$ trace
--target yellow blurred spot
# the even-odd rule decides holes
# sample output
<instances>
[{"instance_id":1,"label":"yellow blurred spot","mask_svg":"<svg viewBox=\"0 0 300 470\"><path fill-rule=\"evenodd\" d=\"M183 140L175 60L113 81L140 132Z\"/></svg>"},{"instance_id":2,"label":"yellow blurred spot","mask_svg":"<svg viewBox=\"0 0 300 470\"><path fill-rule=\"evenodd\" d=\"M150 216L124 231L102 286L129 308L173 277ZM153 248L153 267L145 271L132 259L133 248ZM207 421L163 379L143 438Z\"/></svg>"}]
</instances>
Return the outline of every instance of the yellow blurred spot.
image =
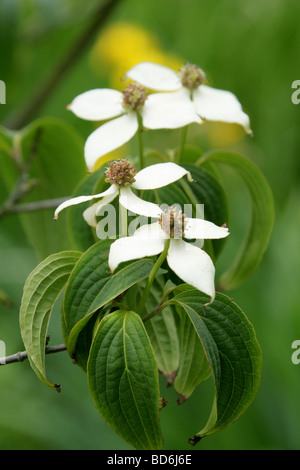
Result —
<instances>
[{"instance_id":1,"label":"yellow blurred spot","mask_svg":"<svg viewBox=\"0 0 300 470\"><path fill-rule=\"evenodd\" d=\"M240 125L232 123L214 122L205 122L206 134L210 144L213 148L227 146L229 146L244 139L245 135L245 131Z\"/></svg>"},{"instance_id":2,"label":"yellow blurred spot","mask_svg":"<svg viewBox=\"0 0 300 470\"><path fill-rule=\"evenodd\" d=\"M109 77L109 84L113 89L123 90L128 82L126 81L125 76L126 71L139 62L150 61L169 67L176 71L186 62L184 59L174 54L168 53L164 51L159 43L158 39L153 33L146 30L138 25L125 22L119 22L109 27L100 34L91 52L90 59L90 63L95 73Z\"/></svg>"}]
</instances>

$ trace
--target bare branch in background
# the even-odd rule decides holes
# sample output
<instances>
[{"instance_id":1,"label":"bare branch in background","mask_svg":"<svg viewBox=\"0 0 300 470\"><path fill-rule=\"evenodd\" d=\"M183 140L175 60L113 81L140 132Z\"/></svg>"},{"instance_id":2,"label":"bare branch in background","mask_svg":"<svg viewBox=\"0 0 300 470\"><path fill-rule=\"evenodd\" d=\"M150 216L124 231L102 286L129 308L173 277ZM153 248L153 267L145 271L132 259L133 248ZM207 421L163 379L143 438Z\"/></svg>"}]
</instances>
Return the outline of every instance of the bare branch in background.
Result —
<instances>
[{"instance_id":1,"label":"bare branch in background","mask_svg":"<svg viewBox=\"0 0 300 470\"><path fill-rule=\"evenodd\" d=\"M0 366L17 362L21 362L29 358L26 351L22 351L24 352L20 352L1 358L0 359ZM66 350L66 346L63 344L59 345L57 345L45 348L45 354L51 354L64 351Z\"/></svg>"},{"instance_id":2,"label":"bare branch in background","mask_svg":"<svg viewBox=\"0 0 300 470\"><path fill-rule=\"evenodd\" d=\"M104 24L109 15L121 0L107 0L99 3L101 4L92 16L91 21L81 35L72 45L70 49L41 85L31 97L23 109L10 117L4 124L7 127L11 129L20 129L30 121L40 110L45 103L50 97L51 94L66 74L80 58L88 46L95 35Z\"/></svg>"},{"instance_id":3,"label":"bare branch in background","mask_svg":"<svg viewBox=\"0 0 300 470\"><path fill-rule=\"evenodd\" d=\"M30 191L36 184L36 182L34 179L30 179L29 174L30 169L36 155L40 141L42 132L42 128L37 128L37 129L29 156L26 162L24 162L21 155L13 155L20 169L20 176L15 185L9 196L0 209L0 218L9 213L12 213L17 205ZM16 151L21 154L19 147Z\"/></svg>"},{"instance_id":4,"label":"bare branch in background","mask_svg":"<svg viewBox=\"0 0 300 470\"><path fill-rule=\"evenodd\" d=\"M70 199L71 196L68 197L51 199L32 202L24 204L20 204L12 206L11 206L9 210L6 210L5 215L12 214L27 212L33 212L35 211L49 209L58 207L59 205L69 199ZM5 214L3 214L0 210L0 217Z\"/></svg>"}]
</instances>

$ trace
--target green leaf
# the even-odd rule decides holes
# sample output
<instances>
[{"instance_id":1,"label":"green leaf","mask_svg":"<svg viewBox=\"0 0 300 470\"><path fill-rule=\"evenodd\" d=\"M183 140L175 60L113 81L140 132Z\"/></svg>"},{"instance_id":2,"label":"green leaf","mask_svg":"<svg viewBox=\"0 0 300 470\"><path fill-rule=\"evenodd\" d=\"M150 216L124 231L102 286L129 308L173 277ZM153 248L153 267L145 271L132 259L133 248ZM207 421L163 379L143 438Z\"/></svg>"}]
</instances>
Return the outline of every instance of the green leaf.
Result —
<instances>
[{"instance_id":1,"label":"green leaf","mask_svg":"<svg viewBox=\"0 0 300 470\"><path fill-rule=\"evenodd\" d=\"M204 164L211 161L228 165L232 168L239 174L246 186L250 196L251 202L251 219L248 231L238 253L234 261L230 267L220 278L218 282L218 288L222 290L229 290L235 288L253 274L260 264L263 256L268 245L274 222L274 208L272 192L264 176L255 164L241 155L233 153L232 152L210 152L206 154L199 160L198 164Z\"/></svg>"},{"instance_id":2,"label":"green leaf","mask_svg":"<svg viewBox=\"0 0 300 470\"><path fill-rule=\"evenodd\" d=\"M156 150L148 148L146 148L144 152L144 156L145 166L149 166L155 164L169 161L169 157L163 154Z\"/></svg>"},{"instance_id":3,"label":"green leaf","mask_svg":"<svg viewBox=\"0 0 300 470\"><path fill-rule=\"evenodd\" d=\"M67 220L70 237L77 249L85 252L96 240L93 230L86 222L83 217L83 211L91 205L87 202L72 206L67 209ZM96 171L86 176L77 186L72 194L72 198L78 196L95 194L100 192L99 185L99 181L104 180L103 175L103 168L101 168ZM94 204L95 200L91 202Z\"/></svg>"},{"instance_id":4,"label":"green leaf","mask_svg":"<svg viewBox=\"0 0 300 470\"><path fill-rule=\"evenodd\" d=\"M190 165L192 164L195 168L203 155L203 150L195 146L191 145L185 145L184 147L184 151L181 160L181 165L184 166L187 164ZM208 172L213 176L221 183L221 179L218 171L213 162L205 162L205 164L201 165L202 169Z\"/></svg>"},{"instance_id":5,"label":"green leaf","mask_svg":"<svg viewBox=\"0 0 300 470\"><path fill-rule=\"evenodd\" d=\"M166 377L169 386L173 384L174 378L179 365L179 345L178 334L173 311L170 305L146 322L145 321L145 326L155 353L155 355L159 370L162 375Z\"/></svg>"},{"instance_id":6,"label":"green leaf","mask_svg":"<svg viewBox=\"0 0 300 470\"><path fill-rule=\"evenodd\" d=\"M175 205L179 205L183 209L186 204L191 204L192 202L189 197L185 192L183 188L176 182L164 187L152 191L156 196L157 202L161 205L165 204L166 206ZM144 198L144 193L143 196Z\"/></svg>"},{"instance_id":7,"label":"green leaf","mask_svg":"<svg viewBox=\"0 0 300 470\"><path fill-rule=\"evenodd\" d=\"M183 309L188 316L202 344L210 367L215 390L215 396L211 414L206 425L196 434L193 443L197 442L203 436L212 434L225 428L238 418L251 404L259 388L262 363L261 351L252 325L236 303L224 294L217 293L215 301L211 304L204 307L209 298L194 288L178 294L170 301Z\"/></svg>"},{"instance_id":8,"label":"green leaf","mask_svg":"<svg viewBox=\"0 0 300 470\"><path fill-rule=\"evenodd\" d=\"M50 199L70 197L78 183L86 174L86 169L83 152L83 143L79 135L68 125L62 121L46 118L40 118L16 134L14 140L16 149L21 154L22 162L28 166L28 178L36 183L30 191L21 201L25 203ZM66 216L63 212L57 221L53 221L54 208L45 210L23 213L19 215L21 221L28 238L39 254L43 258L52 253L72 248L68 235Z\"/></svg>"},{"instance_id":9,"label":"green leaf","mask_svg":"<svg viewBox=\"0 0 300 470\"><path fill-rule=\"evenodd\" d=\"M229 208L227 196L222 185L214 175L194 165L184 164L185 168L190 171L195 181L186 183L193 193L197 204L202 204L204 207L204 219L210 221L219 226L229 223ZM215 260L220 254L227 240L227 238L216 240L206 240L204 244L204 248L211 256Z\"/></svg>"},{"instance_id":10,"label":"green leaf","mask_svg":"<svg viewBox=\"0 0 300 470\"><path fill-rule=\"evenodd\" d=\"M103 317L103 314L100 309L99 315L96 314L91 317L85 326L80 332L77 338L76 345L76 364L85 372L87 372L87 364L94 333L99 323Z\"/></svg>"},{"instance_id":11,"label":"green leaf","mask_svg":"<svg viewBox=\"0 0 300 470\"><path fill-rule=\"evenodd\" d=\"M166 377L169 385L173 383L176 371L179 365L179 340L173 307L169 306L145 322L145 327L151 342L153 348L160 373ZM164 294L165 281L164 276L160 275L155 278L152 286L143 312L138 313L143 317L153 311L160 303ZM133 309L139 302L145 284L142 282L132 287L125 298L128 303L128 296L132 297L129 307Z\"/></svg>"},{"instance_id":12,"label":"green leaf","mask_svg":"<svg viewBox=\"0 0 300 470\"><path fill-rule=\"evenodd\" d=\"M203 151L197 147L192 145L185 145L183 151L180 164L184 164L188 163L192 164L196 163L203 154Z\"/></svg>"},{"instance_id":13,"label":"green leaf","mask_svg":"<svg viewBox=\"0 0 300 470\"><path fill-rule=\"evenodd\" d=\"M124 439L137 449L161 449L163 444L160 427L159 410L159 390L157 366L152 348L140 316L133 311L115 311L105 317L100 323L93 341L88 364L88 383L92 397L99 412L106 422Z\"/></svg>"},{"instance_id":14,"label":"green leaf","mask_svg":"<svg viewBox=\"0 0 300 470\"><path fill-rule=\"evenodd\" d=\"M174 387L179 395L178 404L182 404L193 392L199 384L210 376L210 370L204 350L199 337L196 332L193 324L185 313L181 311L180 314L180 324L178 328L180 335L180 359L179 368L174 383Z\"/></svg>"},{"instance_id":15,"label":"green leaf","mask_svg":"<svg viewBox=\"0 0 300 470\"><path fill-rule=\"evenodd\" d=\"M74 266L80 257L82 253L73 251L66 251L51 255L43 261L34 269L25 282L20 310L20 327L22 337L32 368L43 383L49 386L55 386L46 379L45 365L45 351L47 332L52 310L59 295L65 285Z\"/></svg>"},{"instance_id":16,"label":"green leaf","mask_svg":"<svg viewBox=\"0 0 300 470\"><path fill-rule=\"evenodd\" d=\"M78 335L93 314L100 309L113 300L134 284L146 278L149 274L153 266L153 261L149 260L139 260L128 263L123 263L114 274L111 275L108 264L108 255L110 246L113 240L106 239L100 241L88 249L83 255L77 264L70 277L65 293L63 304L64 319L67 330L69 334L68 345L68 351L72 357L75 353L75 348Z\"/></svg>"},{"instance_id":17,"label":"green leaf","mask_svg":"<svg viewBox=\"0 0 300 470\"><path fill-rule=\"evenodd\" d=\"M176 182L161 188L155 189L151 191L142 191L140 195L143 199L148 201L155 202L160 205L164 205L168 206L176 204L181 206L183 208L185 204L192 204L189 198L179 184Z\"/></svg>"},{"instance_id":18,"label":"green leaf","mask_svg":"<svg viewBox=\"0 0 300 470\"><path fill-rule=\"evenodd\" d=\"M109 272L108 259L108 254L112 240L106 239L98 242L93 245L84 253L72 272L66 288L63 300L62 312L66 333L66 338L71 333L72 328L90 312L90 308L94 300L105 284L113 275ZM86 324L88 319L87 317Z\"/></svg>"},{"instance_id":19,"label":"green leaf","mask_svg":"<svg viewBox=\"0 0 300 470\"><path fill-rule=\"evenodd\" d=\"M12 132L0 126L0 169L1 167L0 177L0 234L6 236L7 240L10 240L12 244L23 244L26 237L22 227L18 216L10 217L1 216L1 212L4 206L7 202L19 176L19 171L16 162L13 157L12 144Z\"/></svg>"},{"instance_id":20,"label":"green leaf","mask_svg":"<svg viewBox=\"0 0 300 470\"><path fill-rule=\"evenodd\" d=\"M144 191L142 195L142 199L154 201L160 205L179 205L182 210L189 217L202 217L220 226L229 221L229 212L227 196L223 187L219 180L211 173L190 163L184 163L181 165L189 171L195 181L189 183L185 177L176 182L167 186L151 191ZM220 254L225 244L227 239L225 238L218 240L209 240L205 241L205 249L213 259L217 258ZM198 159L200 154L196 153ZM200 206L199 211L196 206ZM202 204L204 207L204 215L203 210Z\"/></svg>"}]
</instances>

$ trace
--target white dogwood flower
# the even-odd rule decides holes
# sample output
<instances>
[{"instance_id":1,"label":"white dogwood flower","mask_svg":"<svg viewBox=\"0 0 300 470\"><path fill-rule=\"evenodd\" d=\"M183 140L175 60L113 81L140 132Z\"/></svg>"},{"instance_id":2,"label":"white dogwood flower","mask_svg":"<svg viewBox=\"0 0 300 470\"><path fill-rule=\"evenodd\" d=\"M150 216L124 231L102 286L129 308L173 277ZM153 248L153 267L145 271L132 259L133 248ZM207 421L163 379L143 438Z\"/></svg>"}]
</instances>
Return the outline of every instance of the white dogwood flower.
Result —
<instances>
[{"instance_id":1,"label":"white dogwood flower","mask_svg":"<svg viewBox=\"0 0 300 470\"><path fill-rule=\"evenodd\" d=\"M163 252L167 243L169 244L167 255L167 261L169 266L174 273L186 283L209 295L213 301L215 294L215 288L214 284L215 268L211 259L208 254L197 246L190 244L182 239L217 239L226 237L230 234L228 230L225 226L220 227L206 220L193 218L187 218L178 208L170 206L166 212L161 211L160 217L158 221L148 225L148 224L142 226L137 229L132 236L120 238L113 243L110 248L108 263L112 272L117 268L120 263L131 260L156 255Z\"/></svg>"},{"instance_id":2,"label":"white dogwood flower","mask_svg":"<svg viewBox=\"0 0 300 470\"><path fill-rule=\"evenodd\" d=\"M160 208L156 204L140 199L130 188L138 190L150 190L160 188L168 185L178 180L186 175L190 181L193 181L190 172L178 165L172 162L161 163L152 165L145 168L138 172L130 162L126 160L118 160L110 163L106 173L106 182L110 183L110 187L103 192L98 194L85 196L79 196L68 200L59 205L55 211L54 216L55 221L58 217L58 214L65 208L95 199L102 199L84 211L83 216L87 223L94 227L97 225L96 218L102 207L110 203L119 195L119 203L125 208L133 213L150 217L159 217L161 212Z\"/></svg>"},{"instance_id":3,"label":"white dogwood flower","mask_svg":"<svg viewBox=\"0 0 300 470\"><path fill-rule=\"evenodd\" d=\"M84 152L87 167L92 170L98 158L118 148L127 142L135 135L139 128L139 117L141 118L143 127L147 129L172 129L184 126L193 122L202 123L201 119L195 112L193 105L186 100L179 97L176 102L164 100L160 104L157 94L148 95L143 87L134 83L130 83L123 92L111 89L92 89L77 96L68 107L77 117L87 120L95 121L110 120L99 127L89 135L85 143Z\"/></svg>"},{"instance_id":4,"label":"white dogwood flower","mask_svg":"<svg viewBox=\"0 0 300 470\"><path fill-rule=\"evenodd\" d=\"M153 102L158 99L161 107L164 103L169 106L178 101L182 103L187 102L193 102L196 113L204 120L236 123L242 126L247 133L251 134L250 123L248 115L244 112L240 103L234 94L228 91L213 88L209 86L205 85L206 81L205 75L201 68L193 64L186 64L180 69L178 73L167 67L150 62L142 62L132 67L127 73L127 77L138 82L142 85L150 89L168 93L160 93L159 99L153 95ZM159 112L155 106L153 111Z\"/></svg>"}]
</instances>

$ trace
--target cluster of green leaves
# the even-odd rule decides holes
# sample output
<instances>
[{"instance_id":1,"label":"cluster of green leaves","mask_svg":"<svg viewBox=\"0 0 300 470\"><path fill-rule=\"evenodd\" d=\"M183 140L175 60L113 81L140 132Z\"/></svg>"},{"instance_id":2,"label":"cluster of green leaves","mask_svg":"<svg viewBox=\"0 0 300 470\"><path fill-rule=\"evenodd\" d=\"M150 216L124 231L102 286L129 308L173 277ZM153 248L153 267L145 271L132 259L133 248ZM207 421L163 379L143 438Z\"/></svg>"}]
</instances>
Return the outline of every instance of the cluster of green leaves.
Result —
<instances>
[{"instance_id":1,"label":"cluster of green leaves","mask_svg":"<svg viewBox=\"0 0 300 470\"><path fill-rule=\"evenodd\" d=\"M227 165L241 177L250 197L251 213L248 231L229 269L220 276L218 283L220 291L211 305L206 295L183 283L163 264L153 284L143 311L138 311L139 300L155 262L153 258L124 263L112 274L108 266L108 252L113 239L97 240L93 229L84 222L82 213L88 203L68 208L67 215L54 224L51 212L20 214L19 219L22 229L37 247L43 260L32 272L25 283L20 312L21 333L31 366L41 381L51 387L58 387L47 378L45 362L48 328L53 308L63 290L61 322L64 341L70 357L86 374L91 395L101 416L119 435L137 449L161 449L163 444L160 422L160 412L164 402L159 385L159 373L176 389L179 404L188 399L199 384L210 377L214 386L214 400L207 424L189 440L193 445L201 438L225 428L239 417L251 404L259 387L262 361L260 348L252 325L238 305L223 292L241 284L257 269L268 243L273 223L273 203L269 186L260 171L252 162L237 154L222 152L212 152L202 155L198 149L186 147L181 162L191 173L195 183L184 180L153 192L144 192L143 197L160 203L175 204L205 204L205 218L219 225L229 222L229 204L219 165ZM70 129L58 121L38 120L22 132L10 135L2 131L0 156L5 170L1 176L4 183L1 187L5 201L18 178L18 165L28 163L29 176L38 182L25 197L26 202L54 197L97 193L105 187L102 168L87 176L83 165L81 140ZM205 241L204 248L217 264L227 240ZM147 162L168 161L169 157L150 151L146 155ZM70 152L75 156L69 160Z\"/></svg>"},{"instance_id":2,"label":"cluster of green leaves","mask_svg":"<svg viewBox=\"0 0 300 470\"><path fill-rule=\"evenodd\" d=\"M7 207L7 213L1 214L1 232L9 238L14 239L16 232L22 234L36 250L38 255L42 259L51 254L71 246L71 241L67 235L67 224L63 217L60 224L53 224L53 208L41 211L20 211L15 215L16 227L6 222L11 210L18 209L22 210L22 205L47 200L70 197L76 185L87 174L83 156L83 141L76 131L66 123L56 119L42 118L33 122L25 128L19 131L10 131L0 126L0 165L1 169L0 182L0 209ZM14 194L13 201L9 201Z\"/></svg>"}]
</instances>

